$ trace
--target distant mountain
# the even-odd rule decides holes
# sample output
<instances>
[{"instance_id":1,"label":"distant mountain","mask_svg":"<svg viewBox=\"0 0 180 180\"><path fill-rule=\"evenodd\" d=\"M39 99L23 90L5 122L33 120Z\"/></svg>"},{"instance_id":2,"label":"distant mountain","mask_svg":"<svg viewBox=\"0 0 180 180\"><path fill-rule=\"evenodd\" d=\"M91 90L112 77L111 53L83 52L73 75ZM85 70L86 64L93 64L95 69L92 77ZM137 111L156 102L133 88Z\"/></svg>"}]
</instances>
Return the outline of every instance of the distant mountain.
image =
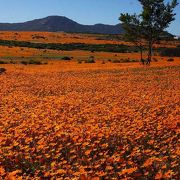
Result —
<instances>
[{"instance_id":1,"label":"distant mountain","mask_svg":"<svg viewBox=\"0 0 180 180\"><path fill-rule=\"evenodd\" d=\"M22 23L0 23L0 31L39 31L52 32L56 32L60 31L74 33L91 33L110 34L121 34L123 33L123 29L120 24L114 25L97 24L93 25L83 25L76 22L63 16L48 16L48 17L40 19L36 19L31 21L29 21Z\"/></svg>"}]
</instances>

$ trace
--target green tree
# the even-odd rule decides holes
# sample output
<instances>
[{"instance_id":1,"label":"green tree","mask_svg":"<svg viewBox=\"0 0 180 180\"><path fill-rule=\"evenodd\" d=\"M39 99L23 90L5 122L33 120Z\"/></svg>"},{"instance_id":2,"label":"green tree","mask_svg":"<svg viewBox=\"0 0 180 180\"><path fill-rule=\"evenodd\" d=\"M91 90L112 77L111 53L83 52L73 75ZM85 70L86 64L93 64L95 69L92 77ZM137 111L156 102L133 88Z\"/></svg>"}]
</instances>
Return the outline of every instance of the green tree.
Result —
<instances>
[{"instance_id":1,"label":"green tree","mask_svg":"<svg viewBox=\"0 0 180 180\"><path fill-rule=\"evenodd\" d=\"M134 15L125 14L121 14L120 19L125 30L126 32L124 36L130 38L132 42L139 41L141 38L141 43L144 39L147 43L146 45L148 50L148 55L147 59L146 64L151 64L153 46L155 42L159 39L160 35L164 32L165 29L169 27L170 23L174 20L175 20L175 16L174 9L178 4L177 0L172 0L172 1L167 3L166 4L164 0L137 0L141 3L142 7L142 12L138 15L134 14ZM142 42L141 45L143 45L144 46Z\"/></svg>"},{"instance_id":2,"label":"green tree","mask_svg":"<svg viewBox=\"0 0 180 180\"><path fill-rule=\"evenodd\" d=\"M140 52L140 61L144 64L143 56L143 52L144 48L143 43L142 28L143 28L142 24L140 20L140 17L135 14L134 15L130 15L126 13L127 14L121 14L121 18L120 16L119 20L124 23L122 24L125 31L124 36L124 37L126 40L131 42L135 44L136 48L137 46Z\"/></svg>"}]
</instances>

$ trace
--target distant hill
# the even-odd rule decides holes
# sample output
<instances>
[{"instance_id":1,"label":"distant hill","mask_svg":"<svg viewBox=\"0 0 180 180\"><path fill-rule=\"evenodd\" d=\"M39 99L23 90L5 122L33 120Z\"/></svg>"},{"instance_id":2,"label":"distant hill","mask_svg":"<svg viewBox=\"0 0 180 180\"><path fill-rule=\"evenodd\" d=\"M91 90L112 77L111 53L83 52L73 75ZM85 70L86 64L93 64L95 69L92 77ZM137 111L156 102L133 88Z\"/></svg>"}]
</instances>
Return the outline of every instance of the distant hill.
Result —
<instances>
[{"instance_id":1,"label":"distant hill","mask_svg":"<svg viewBox=\"0 0 180 180\"><path fill-rule=\"evenodd\" d=\"M83 25L76 22L63 16L48 16L48 17L40 19L36 19L31 21L29 21L22 23L0 23L0 31L39 31L52 32L56 32L60 31L74 33L89 33L108 34L121 34L123 33L123 29L120 24L114 25L97 24L93 25Z\"/></svg>"}]
</instances>

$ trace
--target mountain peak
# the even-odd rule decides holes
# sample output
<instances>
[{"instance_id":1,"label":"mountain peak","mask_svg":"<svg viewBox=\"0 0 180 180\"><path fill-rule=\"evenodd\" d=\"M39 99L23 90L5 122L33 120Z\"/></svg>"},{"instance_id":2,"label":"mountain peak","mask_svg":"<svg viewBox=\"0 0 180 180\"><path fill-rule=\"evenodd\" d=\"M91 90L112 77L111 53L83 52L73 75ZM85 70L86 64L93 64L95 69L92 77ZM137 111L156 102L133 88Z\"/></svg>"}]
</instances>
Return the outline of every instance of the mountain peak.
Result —
<instances>
[{"instance_id":1,"label":"mountain peak","mask_svg":"<svg viewBox=\"0 0 180 180\"><path fill-rule=\"evenodd\" d=\"M29 21L22 23L10 23L12 24L4 23L0 23L0 31L37 31L56 32L61 31L73 33L90 33L109 34L120 34L124 31L123 30L120 26L114 25L107 25L99 23L100 24L90 25L83 25L76 22L64 16L51 15L53 16L48 16L44 18L32 20L33 21Z\"/></svg>"},{"instance_id":2,"label":"mountain peak","mask_svg":"<svg viewBox=\"0 0 180 180\"><path fill-rule=\"evenodd\" d=\"M65 16L51 15L52 16L48 16L44 18L41 19L46 19L50 20L55 19L63 19L72 20L70 19ZM40 19L39 18L39 20L40 20Z\"/></svg>"}]
</instances>

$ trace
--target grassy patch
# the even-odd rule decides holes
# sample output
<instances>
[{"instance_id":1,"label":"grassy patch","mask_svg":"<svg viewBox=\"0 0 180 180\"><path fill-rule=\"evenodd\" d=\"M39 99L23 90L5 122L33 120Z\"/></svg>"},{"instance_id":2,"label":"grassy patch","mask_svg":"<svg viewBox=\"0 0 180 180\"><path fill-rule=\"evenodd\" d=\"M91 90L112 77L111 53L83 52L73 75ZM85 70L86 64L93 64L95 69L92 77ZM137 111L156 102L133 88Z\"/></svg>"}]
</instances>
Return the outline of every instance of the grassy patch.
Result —
<instances>
[{"instance_id":1,"label":"grassy patch","mask_svg":"<svg viewBox=\"0 0 180 180\"><path fill-rule=\"evenodd\" d=\"M32 60L24 60L20 61L21 64L28 65L28 64L33 65L42 65L49 64L47 62L43 62L39 60L35 60L31 59Z\"/></svg>"},{"instance_id":2,"label":"grassy patch","mask_svg":"<svg viewBox=\"0 0 180 180\"><path fill-rule=\"evenodd\" d=\"M130 59L128 58L129 59L124 59L116 60L112 60L109 62L116 63L128 63L135 62L139 62L139 60Z\"/></svg>"},{"instance_id":3,"label":"grassy patch","mask_svg":"<svg viewBox=\"0 0 180 180\"><path fill-rule=\"evenodd\" d=\"M130 46L122 44L93 44L75 43L64 44L56 43L36 43L24 41L20 41L4 40L0 40L0 44L1 46L18 47L24 47L40 49L44 49L61 50L71 51L74 50L84 50L94 52L111 52L124 53L133 52L137 52L137 48L133 46Z\"/></svg>"}]
</instances>

